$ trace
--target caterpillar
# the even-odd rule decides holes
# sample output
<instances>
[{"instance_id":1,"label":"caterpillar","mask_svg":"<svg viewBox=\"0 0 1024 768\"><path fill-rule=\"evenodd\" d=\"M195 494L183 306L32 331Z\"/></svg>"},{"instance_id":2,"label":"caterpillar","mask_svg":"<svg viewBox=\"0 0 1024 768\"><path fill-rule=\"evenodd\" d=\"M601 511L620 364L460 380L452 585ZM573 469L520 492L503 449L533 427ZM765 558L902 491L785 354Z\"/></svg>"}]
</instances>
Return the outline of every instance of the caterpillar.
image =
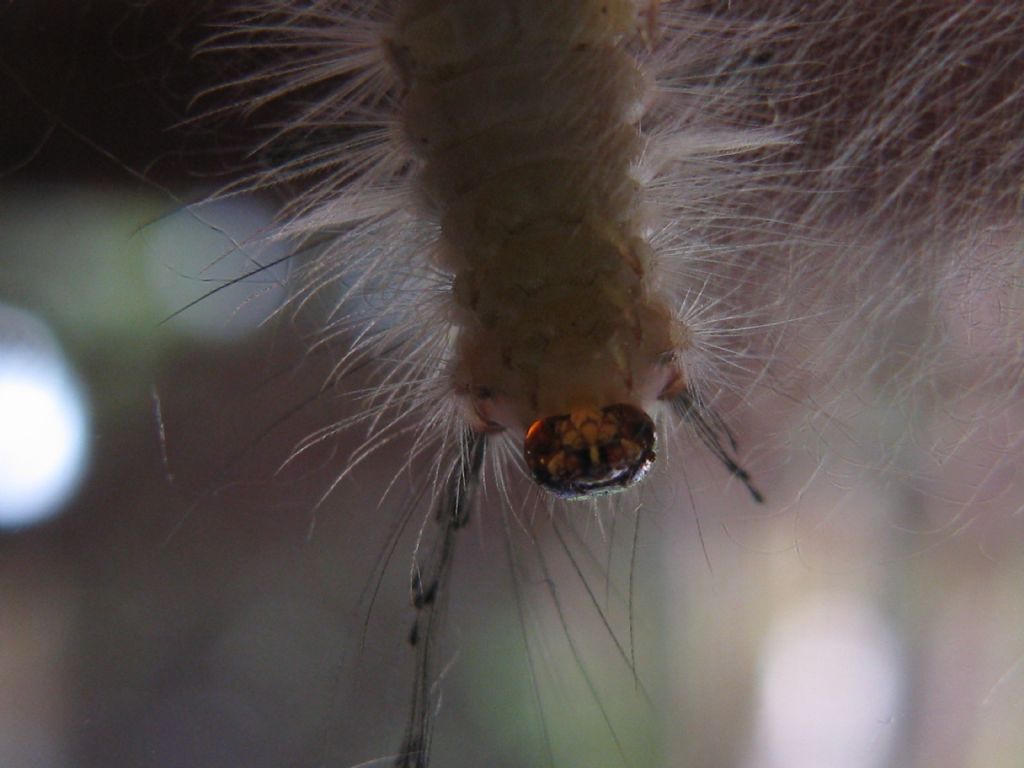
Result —
<instances>
[{"instance_id":1,"label":"caterpillar","mask_svg":"<svg viewBox=\"0 0 1024 768\"><path fill-rule=\"evenodd\" d=\"M536 484L557 497L582 500L626 488L642 479L656 458L656 434L683 420L758 502L762 496L731 452L737 449L725 423L704 403L697 359L709 352L690 317L701 310L683 294L703 295L707 280L684 280L670 289L655 251L684 247L663 230L664 208L697 205L713 211L717 200L690 201L675 184L671 203L648 193L674 166L685 165L695 179L712 158L747 153L786 142L768 126L674 132L681 110L658 93L656 70L680 65L677 47L658 47L653 39L670 17L668 7L606 1L554 3L409 2L383 8L341 2L260 7L216 43L231 48L262 45L300 51L279 69L251 76L278 98L327 88L329 95L304 105L302 117L283 127L275 139L318 147L284 162L255 184L309 176L320 179L288 209L279 236L307 240L331 232L311 266L304 297L341 285L333 327L363 326L341 369L359 360L384 361L377 376L388 385L369 402L362 418L374 421L364 459L410 415L421 414L413 449L443 456L433 472L438 541L418 554L411 571L412 601L418 614L409 642L417 648L416 686L399 765L427 765L430 752L437 616L459 531L467 522L488 453L500 488L511 487L508 468L523 461ZM372 296L370 312L349 308L359 294ZM340 427L331 424L298 449L331 437Z\"/></svg>"}]
</instances>

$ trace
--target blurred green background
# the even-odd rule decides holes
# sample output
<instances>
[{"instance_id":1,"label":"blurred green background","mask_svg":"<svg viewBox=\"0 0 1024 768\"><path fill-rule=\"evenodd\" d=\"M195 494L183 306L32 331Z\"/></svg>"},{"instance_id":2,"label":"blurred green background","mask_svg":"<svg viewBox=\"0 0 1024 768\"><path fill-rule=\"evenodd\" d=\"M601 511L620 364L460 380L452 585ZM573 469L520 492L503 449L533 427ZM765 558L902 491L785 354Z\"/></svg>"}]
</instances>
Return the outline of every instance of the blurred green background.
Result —
<instances>
[{"instance_id":1,"label":"blurred green background","mask_svg":"<svg viewBox=\"0 0 1024 768\"><path fill-rule=\"evenodd\" d=\"M270 222L276 203L272 196L190 207L224 181L246 147L245 127L191 121L193 95L231 72L191 53L218 13L209 3L12 1L0 9L0 304L28 312L54 336L70 379L80 385L88 423L82 480L48 520L0 531L0 765L7 767L348 766L387 757L400 743L412 675L406 578L416 525L400 537L371 613L365 589L383 559L419 463L380 501L408 446L384 450L317 505L362 438L354 432L285 462L300 439L350 412L352 398L336 388L318 395L339 353L329 344L309 353L314 323L285 310L262 323L284 301L287 269L269 270L191 306L193 300L274 256L245 246ZM535 514L533 533L504 530L496 493L461 538L441 659L444 691L435 747L436 766L673 766L729 768L995 768L1024 765L1024 527L1020 524L1022 405L969 380L969 358L943 349L956 398L904 386L830 393L830 419L764 398L737 423L750 467L770 502L758 508L699 450L680 440L642 498L638 535L634 510Z\"/></svg>"}]
</instances>

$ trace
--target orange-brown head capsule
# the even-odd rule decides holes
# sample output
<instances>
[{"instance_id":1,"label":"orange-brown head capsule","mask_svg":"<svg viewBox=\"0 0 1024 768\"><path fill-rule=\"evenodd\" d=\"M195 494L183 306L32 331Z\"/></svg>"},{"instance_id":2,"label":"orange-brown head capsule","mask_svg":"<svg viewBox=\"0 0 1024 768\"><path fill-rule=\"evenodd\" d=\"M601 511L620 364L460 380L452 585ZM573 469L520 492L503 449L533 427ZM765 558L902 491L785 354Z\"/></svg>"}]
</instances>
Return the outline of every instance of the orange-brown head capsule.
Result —
<instances>
[{"instance_id":1,"label":"orange-brown head capsule","mask_svg":"<svg viewBox=\"0 0 1024 768\"><path fill-rule=\"evenodd\" d=\"M655 459L655 433L653 421L641 409L625 404L614 404L601 409L587 408L536 420L526 432L524 451L527 464L535 480L545 489L564 498L578 498L613 492L626 488L644 476Z\"/></svg>"}]
</instances>

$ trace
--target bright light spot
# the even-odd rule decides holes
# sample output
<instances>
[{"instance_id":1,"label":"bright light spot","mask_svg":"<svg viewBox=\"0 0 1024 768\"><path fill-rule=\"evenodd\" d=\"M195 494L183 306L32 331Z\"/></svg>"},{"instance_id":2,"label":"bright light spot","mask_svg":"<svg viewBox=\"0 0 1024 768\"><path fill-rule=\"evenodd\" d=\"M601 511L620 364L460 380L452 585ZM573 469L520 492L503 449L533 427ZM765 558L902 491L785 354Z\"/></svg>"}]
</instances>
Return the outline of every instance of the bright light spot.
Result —
<instances>
[{"instance_id":1,"label":"bright light spot","mask_svg":"<svg viewBox=\"0 0 1024 768\"><path fill-rule=\"evenodd\" d=\"M288 252L288 245L279 241L269 241L264 238L273 220L272 208L252 198L234 197L186 207L149 225L144 232L147 261L151 266L150 280L166 315L174 314L169 327L211 340L233 341L252 332L272 314L286 298L287 259L277 264Z\"/></svg>"},{"instance_id":2,"label":"bright light spot","mask_svg":"<svg viewBox=\"0 0 1024 768\"><path fill-rule=\"evenodd\" d=\"M756 753L751 765L774 768L872 768L885 764L901 685L896 646L888 629L869 605L849 596L828 596L808 601L789 614L775 629L766 645L762 678Z\"/></svg>"},{"instance_id":3,"label":"bright light spot","mask_svg":"<svg viewBox=\"0 0 1024 768\"><path fill-rule=\"evenodd\" d=\"M86 457L87 416L81 390L74 381L53 338L38 320L24 312L0 305L0 527L15 528L39 522L55 514L77 485L82 473Z\"/></svg>"}]
</instances>

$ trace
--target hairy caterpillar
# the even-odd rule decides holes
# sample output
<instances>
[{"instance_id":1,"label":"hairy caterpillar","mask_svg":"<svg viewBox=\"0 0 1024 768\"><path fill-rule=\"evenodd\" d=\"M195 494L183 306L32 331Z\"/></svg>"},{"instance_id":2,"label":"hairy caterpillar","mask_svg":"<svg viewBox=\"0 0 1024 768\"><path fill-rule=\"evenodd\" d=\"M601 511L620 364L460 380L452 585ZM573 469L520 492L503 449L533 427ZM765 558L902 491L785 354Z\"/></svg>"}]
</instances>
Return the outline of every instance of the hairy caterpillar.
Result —
<instances>
[{"instance_id":1,"label":"hairy caterpillar","mask_svg":"<svg viewBox=\"0 0 1024 768\"><path fill-rule=\"evenodd\" d=\"M468 32L455 46L429 44L474 17L519 8L519 4L438 2L389 4L280 2L244 8L228 32L212 41L244 73L238 86L208 96L229 111L276 127L276 137L255 153L270 166L238 187L275 186L295 195L275 239L297 243L296 306L323 304L321 348L356 387L367 386L359 414L323 424L296 452L295 464L351 429L370 426L370 438L319 492L318 521L355 515L347 481L379 468L393 446L414 476L409 502L386 475L376 527L406 525L407 537L388 539L395 572L416 552L412 609L401 614L402 632L414 617L419 668L409 733L399 743L403 701L372 752L344 750L340 765L384 753L391 738L409 765L425 760L435 716L442 722L435 763L584 764L794 764L774 755L770 725L749 760L720 742L740 740L729 726L756 696L741 685L729 618L743 601L766 604L771 575L710 546L717 591L697 549L635 547L634 508L658 531L694 514L721 521L742 552L794 548L811 569L831 555L826 536L858 541L850 558L858 563L891 557L913 571L913 554L943 544L976 520L999 531L1019 505L1019 248L1021 23L1012 5L825 2L810 8L796 2L609 4L632 19L614 39L612 60L633 59L640 74L633 111L600 129L581 125L615 113L600 97L566 96L567 132L635 132L644 147L637 155L601 149L597 157L627 166L642 215L623 218L650 239L643 284L685 330L675 353L658 360L683 371L677 382L693 389L695 409L674 416L661 379L645 377L659 435L653 477L607 500L554 502L528 478L521 439L528 425L564 409L515 417L516 409L457 382L460 361L473 360L448 333L472 321L473 297L492 282L452 287L472 266L436 248L445 220L410 135L417 125L481 119L466 95L441 108L431 99L410 119L408 93L429 78L416 73L401 19L427 19L412 37L434 57L493 44ZM480 757L455 739L479 724L443 720L459 703L451 692L471 641L443 643L441 607L487 575L493 561L474 553L473 538L507 540L519 592L538 591L557 633L569 638L565 666L585 681L567 705L550 691L564 681L548 637L526 641L531 663L519 670L546 727L574 705L587 710L604 746L595 755L563 733L533 752L498 743ZM678 689L658 690L641 631L634 650L631 627L658 609L677 619L659 632L666 646L712 625L721 633L704 658L711 674L679 673ZM726 422L743 434L744 461L772 506L756 509L706 456L700 433L734 462ZM649 692L668 725L651 757L624 734L619 699L641 699ZM602 39L590 21L558 26L551 15L600 12L600 3L543 3L526 16L531 29ZM1007 652L966 708L1019 685L1012 631ZM555 125L544 126L551 143L525 140L506 155L487 150L488 169L533 151L570 159ZM955 593L977 583L964 576L892 609L902 617L926 603L962 606ZM894 763L967 764L924 739ZM927 729L926 717L898 707L892 719L908 741ZM648 594L641 571L660 563L677 586ZM586 648L574 592L608 649ZM1017 537L1006 535L987 547L1005 575ZM483 465L475 515L462 469ZM595 681L595 668L605 664L627 672L616 688ZM494 420L505 432L464 440L461 432ZM673 598L684 590L712 593L701 609ZM501 64L535 73L552 62L509 58ZM749 530L773 522L782 541ZM904 632L914 660L932 658ZM882 604L900 590L881 577ZM598 540L620 544L606 563ZM532 613L512 607L512 615L529 627ZM603 74L619 72L603 60L589 64ZM730 591L744 577L755 585L746 593ZM940 625L950 637L968 618ZM496 641L482 652L491 664L499 654ZM893 496L917 512L897 513ZM481 81L475 62L462 75ZM630 399L614 393L600 407ZM433 522L438 504L452 513ZM452 573L455 558L473 567ZM404 679L380 683L404 691Z\"/></svg>"},{"instance_id":2,"label":"hairy caterpillar","mask_svg":"<svg viewBox=\"0 0 1024 768\"><path fill-rule=\"evenodd\" d=\"M556 496L583 499L628 487L644 476L655 459L655 431L670 431L669 415L687 421L731 473L762 499L729 451L737 449L726 426L703 402L698 360L711 348L692 319L706 307L685 297L703 297L709 280L688 278L671 287L655 250L687 247L664 227L665 209L696 205L709 214L722 204L707 198L693 202L676 183L669 184L674 199L658 201L647 191L673 171L698 179L710 159L785 142L771 131L715 125L711 114L692 134L675 130L687 99L671 104L657 71L681 65L678 46L656 46L659 24L682 25L666 8L603 0L596 2L399 3L381 9L343 2L261 7L217 43L229 47L262 46L314 51L308 62L296 57L253 78L269 84L274 98L327 88L327 96L308 103L297 123L285 124L277 138L298 143L349 128L355 136L327 144L271 170L267 183L309 175L321 176L311 193L297 198L278 236L305 239L331 233L314 260L302 300L340 284L333 325L363 328L339 369L370 359L379 365L385 393L368 401L371 437L358 462L405 430L402 419L417 413L413 452L439 453L432 507L440 529L432 548L418 554L412 568L412 602L419 614L409 639L418 651L412 713L397 765L428 764L435 699L437 625L458 531L467 524L489 449L499 448L500 462L490 461L509 516L532 528L508 490L520 450L533 481ZM372 312L350 308L358 295L369 295ZM331 424L309 441L329 439L341 427Z\"/></svg>"}]
</instances>

